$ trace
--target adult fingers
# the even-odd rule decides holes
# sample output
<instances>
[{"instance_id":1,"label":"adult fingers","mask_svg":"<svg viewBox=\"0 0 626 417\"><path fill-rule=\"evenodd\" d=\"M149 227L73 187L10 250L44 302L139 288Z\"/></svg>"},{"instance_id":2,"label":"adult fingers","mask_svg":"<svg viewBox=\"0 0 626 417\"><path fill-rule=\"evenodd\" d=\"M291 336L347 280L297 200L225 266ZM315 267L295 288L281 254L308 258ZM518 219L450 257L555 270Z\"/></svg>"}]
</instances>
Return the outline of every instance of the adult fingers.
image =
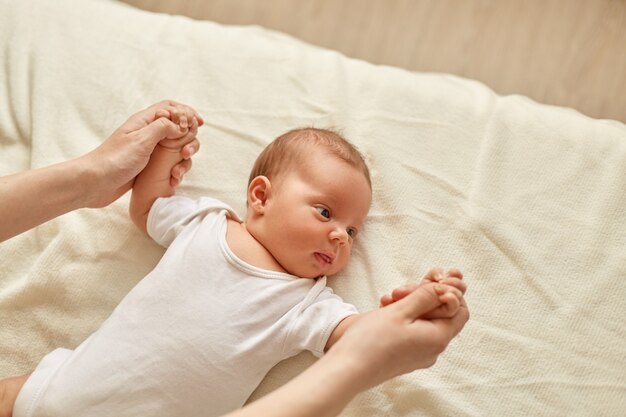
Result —
<instances>
[{"instance_id":1,"label":"adult fingers","mask_svg":"<svg viewBox=\"0 0 626 417\"><path fill-rule=\"evenodd\" d=\"M144 140L151 144L153 149L159 141L165 139L171 139L179 137L187 129L183 129L179 126L168 119L162 117L155 120L137 131L136 134L140 136L142 140Z\"/></svg>"},{"instance_id":2,"label":"adult fingers","mask_svg":"<svg viewBox=\"0 0 626 417\"><path fill-rule=\"evenodd\" d=\"M456 315L450 319L452 323L450 330L452 331L453 337L457 335L462 329L468 320L470 316L468 307L464 300L463 300Z\"/></svg>"},{"instance_id":3,"label":"adult fingers","mask_svg":"<svg viewBox=\"0 0 626 417\"><path fill-rule=\"evenodd\" d=\"M393 303L394 300L393 299L390 295L384 294L380 299L380 307L384 307L388 305Z\"/></svg>"},{"instance_id":4,"label":"adult fingers","mask_svg":"<svg viewBox=\"0 0 626 417\"><path fill-rule=\"evenodd\" d=\"M405 297L419 287L419 283L413 283L397 288L392 291L391 296L393 299L393 301L397 301Z\"/></svg>"},{"instance_id":5,"label":"adult fingers","mask_svg":"<svg viewBox=\"0 0 626 417\"><path fill-rule=\"evenodd\" d=\"M388 308L397 310L408 319L414 320L439 306L441 303L439 299L439 294L435 291L435 287L439 284L426 284L420 286L414 291L401 300L388 307Z\"/></svg>"},{"instance_id":6,"label":"adult fingers","mask_svg":"<svg viewBox=\"0 0 626 417\"><path fill-rule=\"evenodd\" d=\"M439 330L444 340L450 340L459 334L469 319L470 315L466 303L462 302L454 316L449 318L442 318L432 319L431 321Z\"/></svg>"},{"instance_id":7,"label":"adult fingers","mask_svg":"<svg viewBox=\"0 0 626 417\"><path fill-rule=\"evenodd\" d=\"M131 115L120 128L125 133L130 133L138 130L148 125L160 117L170 117L169 113L165 109L168 105L169 101L161 101L163 102L156 103Z\"/></svg>"},{"instance_id":8,"label":"adult fingers","mask_svg":"<svg viewBox=\"0 0 626 417\"><path fill-rule=\"evenodd\" d=\"M183 106L191 110L188 112L193 114L198 120L199 125L204 125L204 120L195 109L172 100L164 100L148 107L132 115L120 128L125 133L133 132L142 128L148 125L160 117L166 117L170 119L171 115L164 115L165 112L169 113L169 109Z\"/></svg>"},{"instance_id":9,"label":"adult fingers","mask_svg":"<svg viewBox=\"0 0 626 417\"><path fill-rule=\"evenodd\" d=\"M440 301L444 304L438 308L448 313L447 317L450 317L457 312L461 304L461 298L459 298L452 293L448 292L440 296Z\"/></svg>"},{"instance_id":10,"label":"adult fingers","mask_svg":"<svg viewBox=\"0 0 626 417\"><path fill-rule=\"evenodd\" d=\"M405 297L421 285L417 283L411 283L406 285L396 288L390 293L392 294L387 294L383 295L380 299L380 308L385 306L393 303Z\"/></svg>"},{"instance_id":11,"label":"adult fingers","mask_svg":"<svg viewBox=\"0 0 626 417\"><path fill-rule=\"evenodd\" d=\"M421 319L431 320L434 319L449 318L453 317L459 311L460 305L458 299L451 299L446 302L433 310L419 317Z\"/></svg>"}]
</instances>

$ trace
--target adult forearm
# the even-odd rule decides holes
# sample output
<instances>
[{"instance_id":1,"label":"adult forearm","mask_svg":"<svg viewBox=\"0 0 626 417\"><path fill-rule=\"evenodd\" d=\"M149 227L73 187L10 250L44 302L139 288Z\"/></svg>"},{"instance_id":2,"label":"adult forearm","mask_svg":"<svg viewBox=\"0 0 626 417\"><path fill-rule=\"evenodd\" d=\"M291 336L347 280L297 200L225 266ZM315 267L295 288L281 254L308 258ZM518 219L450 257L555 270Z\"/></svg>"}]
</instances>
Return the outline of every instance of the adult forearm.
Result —
<instances>
[{"instance_id":1,"label":"adult forearm","mask_svg":"<svg viewBox=\"0 0 626 417\"><path fill-rule=\"evenodd\" d=\"M87 206L89 191L95 184L95 176L88 166L80 159L76 159L47 167L6 176L0 178L0 241L3 241L61 215L73 210Z\"/></svg>"},{"instance_id":2,"label":"adult forearm","mask_svg":"<svg viewBox=\"0 0 626 417\"><path fill-rule=\"evenodd\" d=\"M224 417L330 417L337 416L357 394L368 387L362 383L368 378L363 378L363 364L357 363L347 356L335 357L330 353L317 362L291 381L275 391L241 409Z\"/></svg>"}]
</instances>

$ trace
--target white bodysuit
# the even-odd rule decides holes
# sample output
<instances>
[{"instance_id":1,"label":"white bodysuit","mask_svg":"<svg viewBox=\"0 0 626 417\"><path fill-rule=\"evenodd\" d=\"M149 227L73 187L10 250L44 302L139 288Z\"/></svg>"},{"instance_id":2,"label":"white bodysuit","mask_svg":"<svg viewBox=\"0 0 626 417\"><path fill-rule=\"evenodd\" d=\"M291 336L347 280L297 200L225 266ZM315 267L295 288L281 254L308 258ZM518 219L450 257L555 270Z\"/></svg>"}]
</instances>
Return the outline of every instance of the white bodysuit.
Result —
<instances>
[{"instance_id":1,"label":"white bodysuit","mask_svg":"<svg viewBox=\"0 0 626 417\"><path fill-rule=\"evenodd\" d=\"M242 261L231 251L226 242L227 216L239 220L236 214L224 203L208 198L194 200L182 197L173 197L155 201L148 218L148 232L155 241L168 248L160 262L122 301L100 328L74 350L58 349L44 357L19 394L14 411L14 417L177 416L218 416L241 406L272 367L280 361L306 349L321 357L329 336L340 321L357 312L353 306L345 303L327 287L325 277L314 280L260 269Z\"/></svg>"}]
</instances>

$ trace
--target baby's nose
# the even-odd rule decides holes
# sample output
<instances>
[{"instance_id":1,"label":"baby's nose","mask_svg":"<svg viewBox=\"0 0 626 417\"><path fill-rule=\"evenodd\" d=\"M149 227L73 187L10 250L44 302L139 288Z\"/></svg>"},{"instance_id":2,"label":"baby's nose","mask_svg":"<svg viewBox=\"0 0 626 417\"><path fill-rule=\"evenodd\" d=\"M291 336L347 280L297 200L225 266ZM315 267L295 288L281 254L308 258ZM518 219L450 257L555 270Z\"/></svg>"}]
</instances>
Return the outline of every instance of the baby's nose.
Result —
<instances>
[{"instance_id":1,"label":"baby's nose","mask_svg":"<svg viewBox=\"0 0 626 417\"><path fill-rule=\"evenodd\" d=\"M331 240L336 241L337 241L342 245L346 244L348 240L348 234L346 230L339 228L333 230L330 234L330 236Z\"/></svg>"}]
</instances>

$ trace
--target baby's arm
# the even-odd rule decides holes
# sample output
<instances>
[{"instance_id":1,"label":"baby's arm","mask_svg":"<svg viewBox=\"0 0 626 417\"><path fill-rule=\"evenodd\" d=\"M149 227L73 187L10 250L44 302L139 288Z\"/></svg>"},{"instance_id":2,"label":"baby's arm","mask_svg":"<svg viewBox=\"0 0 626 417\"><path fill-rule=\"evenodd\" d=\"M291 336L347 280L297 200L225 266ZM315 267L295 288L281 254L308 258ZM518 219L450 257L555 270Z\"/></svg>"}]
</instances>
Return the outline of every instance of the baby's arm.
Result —
<instances>
[{"instance_id":1,"label":"baby's arm","mask_svg":"<svg viewBox=\"0 0 626 417\"><path fill-rule=\"evenodd\" d=\"M437 294L440 303L439 306L419 318L425 319L438 318L449 318L454 316L458 311L461 305L464 305L463 292L454 286L436 282L423 282L419 284L415 284L414 291L418 286L427 285L432 285L434 293ZM331 348L333 344L339 340L351 325L362 317L362 314L356 314L347 317L339 323L331 334L326 344L325 351ZM407 293L401 298L409 294Z\"/></svg>"},{"instance_id":2,"label":"baby's arm","mask_svg":"<svg viewBox=\"0 0 626 417\"><path fill-rule=\"evenodd\" d=\"M133 186L129 210L131 219L140 230L147 234L147 220L148 214L155 200L160 197L168 197L175 194L175 189L180 182L182 176L180 172L173 171L173 167L185 160L193 153L187 146L181 148L180 144L187 142L186 138L193 137L197 134L198 122L194 116L186 113L185 108L173 108L162 112L159 116L169 118L181 127L181 137L165 139L159 142L151 155L149 162L142 172L136 178ZM190 167L191 160L188 159L186 169Z\"/></svg>"}]
</instances>

